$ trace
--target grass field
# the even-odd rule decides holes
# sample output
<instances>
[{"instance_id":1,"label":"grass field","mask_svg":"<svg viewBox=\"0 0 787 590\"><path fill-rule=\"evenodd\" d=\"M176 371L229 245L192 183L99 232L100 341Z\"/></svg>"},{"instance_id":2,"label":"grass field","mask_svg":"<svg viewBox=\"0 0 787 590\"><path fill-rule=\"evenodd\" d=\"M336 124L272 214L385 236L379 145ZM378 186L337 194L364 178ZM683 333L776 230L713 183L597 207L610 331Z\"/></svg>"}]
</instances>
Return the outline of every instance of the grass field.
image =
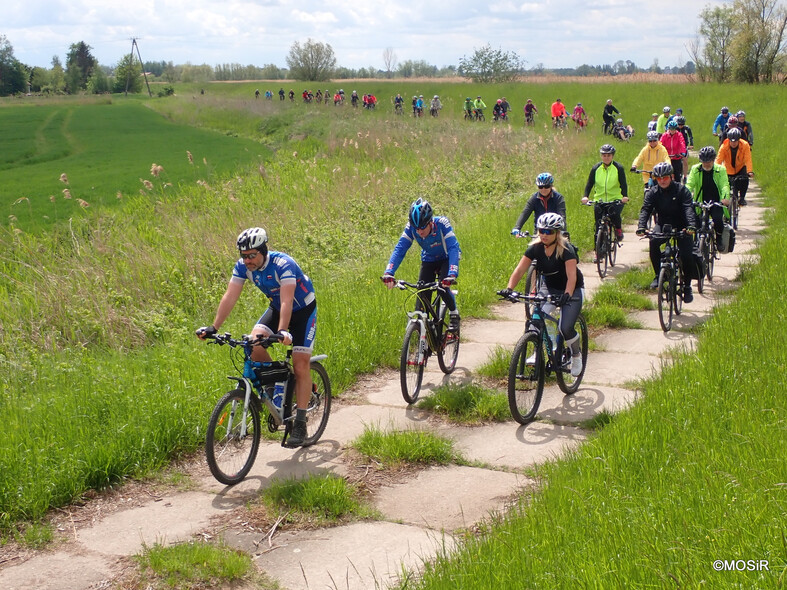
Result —
<instances>
[{"instance_id":1,"label":"grass field","mask_svg":"<svg viewBox=\"0 0 787 590\"><path fill-rule=\"evenodd\" d=\"M721 104L746 109L756 133L755 170L775 213L760 265L747 271L745 287L702 333L698 352L646 386L645 402L613 420L594 441L568 460L543 467L545 490L508 518L426 573L423 587L517 587L526 571L528 587L637 585L695 587L712 574L710 557L769 559L784 564L785 493L783 374L787 359L776 338L786 330L780 267L784 266L784 189L779 177L786 122L771 116L785 98L778 88L624 85L509 86L490 88L375 83L361 92L442 95L446 108L439 119L396 118L391 112L253 102L255 84L211 85L204 97L185 87L175 99L151 101L173 123L220 129L276 151L260 169L170 191L156 178L152 192L126 199L122 207L89 208L69 224L55 223L44 233L3 231L0 264L0 409L5 435L0 441L0 519L5 528L20 519L38 519L47 509L130 475L140 475L201 444L209 410L226 385L227 357L193 339L194 328L210 321L232 266L234 236L247 225L265 225L273 247L294 254L316 282L319 304L318 351L330 354L327 366L339 393L359 373L395 360L405 318L400 297L381 288L377 279L405 221L408 204L422 193L453 221L463 249L459 301L465 315L482 315L522 252L508 234L538 173L550 169L567 200L571 237L588 253L593 213L578 200L602 138L596 126L584 134L554 134L551 129L464 123L460 115L462 94L506 95L518 110L527 95L542 105L556 98L601 107L609 96L639 131L651 112L666 104L684 107L699 146L711 143L710 125ZM265 305L256 294L245 294L225 327L232 332L246 331ZM742 572L743 587L776 587L778 577ZM641 145L641 131L633 144L619 144L618 160L628 165ZM413 251L398 276L414 277L418 258ZM626 215L635 215L640 197L635 191ZM67 173L74 186L80 166Z\"/></svg>"}]
</instances>

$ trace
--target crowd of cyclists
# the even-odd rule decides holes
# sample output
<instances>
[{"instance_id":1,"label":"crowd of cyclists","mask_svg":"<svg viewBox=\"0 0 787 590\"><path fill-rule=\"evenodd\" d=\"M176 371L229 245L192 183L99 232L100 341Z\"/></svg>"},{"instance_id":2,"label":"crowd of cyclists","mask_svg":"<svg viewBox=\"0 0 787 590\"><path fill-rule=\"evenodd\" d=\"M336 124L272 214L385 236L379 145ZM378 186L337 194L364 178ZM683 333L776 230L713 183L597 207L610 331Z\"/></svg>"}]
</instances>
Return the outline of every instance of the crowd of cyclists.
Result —
<instances>
[{"instance_id":1,"label":"crowd of cyclists","mask_svg":"<svg viewBox=\"0 0 787 590\"><path fill-rule=\"evenodd\" d=\"M725 105L711 127L713 135L719 137L719 148L707 144L698 151L699 163L687 167L689 151L694 149L694 136L680 108L672 115L670 106L664 106L661 115L653 114L647 128L646 142L629 167L630 172L642 175L644 194L635 232L639 236L651 235L649 253L654 279L649 288L656 289L664 237L656 237L667 224L680 232L678 244L680 262L686 281L682 295L685 304L693 301L691 281L701 276L695 253L700 203L716 203L722 206L711 208L713 228L719 244L730 220L729 207L733 198L738 206L745 206L748 181L754 174L751 153L753 138L752 126L741 109L734 116ZM317 306L314 286L297 262L285 253L268 250L268 235L262 227L245 229L237 238L238 258L212 324L196 331L200 339L216 334L236 303L247 280L251 282L269 298L269 306L252 328L252 335L280 334L285 344L293 344L293 364L297 380L297 410L289 446L301 446L306 435L306 406L311 388L309 361L316 333ZM578 266L579 256L567 233L566 198L555 189L555 177L546 171L535 176L536 191L527 200L510 233L517 237L531 236L521 228L533 216L534 237L513 270L502 293L511 295L534 262L543 276L542 294L555 296L561 311L559 330L563 343L572 350L570 373L578 376L583 371L579 335L573 327L584 301L584 278ZM448 218L436 215L426 198L419 198L410 205L407 222L380 279L389 289L394 286L396 272L414 241L420 248L421 265L418 280L426 282L438 281L440 295L450 313L449 330L459 331L460 313L452 289L459 276L461 245ZM616 146L606 142L599 149L600 161L591 167L581 198L583 204L593 201L595 230L604 214L610 218L618 241L624 240L621 214L629 198L625 166L615 160ZM622 123L620 111L608 99L602 111L603 132L614 134L615 125ZM474 100L467 96L464 103L465 117L479 118L486 106L480 95ZM554 127L564 126L569 116L559 97L551 106ZM571 116L579 130L587 125L587 115L579 102ZM495 116L505 117L512 107L503 96L493 106ZM423 95L412 96L413 116L422 116L426 104ZM376 104L374 95L365 94L361 100L353 90L350 101L354 106ZM524 105L526 124L531 124L538 111L530 98ZM302 95L304 102L325 100L329 92ZM262 347L251 356L253 361L271 360ZM442 108L438 94L429 103L433 116ZM399 93L392 101L399 111L403 110L404 100ZM343 103L344 91L340 89L333 97L334 105ZM280 100L285 100L283 87L279 92Z\"/></svg>"}]
</instances>

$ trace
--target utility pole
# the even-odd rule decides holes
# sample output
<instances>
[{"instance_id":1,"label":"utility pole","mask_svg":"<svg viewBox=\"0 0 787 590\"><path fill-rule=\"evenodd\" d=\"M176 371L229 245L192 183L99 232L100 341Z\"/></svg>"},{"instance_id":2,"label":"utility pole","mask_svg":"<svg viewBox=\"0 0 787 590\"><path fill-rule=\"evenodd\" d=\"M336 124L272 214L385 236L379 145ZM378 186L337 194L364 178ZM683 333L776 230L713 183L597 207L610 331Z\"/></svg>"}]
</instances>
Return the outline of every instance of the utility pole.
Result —
<instances>
[{"instance_id":1,"label":"utility pole","mask_svg":"<svg viewBox=\"0 0 787 590\"><path fill-rule=\"evenodd\" d=\"M152 94L149 84L139 50L136 38L132 37L132 44L130 56L130 65L133 64L134 54L134 50L136 47L137 56L140 62L147 89L151 98ZM131 69L130 67L127 72L127 78L125 90L125 96L127 96L130 81Z\"/></svg>"}]
</instances>

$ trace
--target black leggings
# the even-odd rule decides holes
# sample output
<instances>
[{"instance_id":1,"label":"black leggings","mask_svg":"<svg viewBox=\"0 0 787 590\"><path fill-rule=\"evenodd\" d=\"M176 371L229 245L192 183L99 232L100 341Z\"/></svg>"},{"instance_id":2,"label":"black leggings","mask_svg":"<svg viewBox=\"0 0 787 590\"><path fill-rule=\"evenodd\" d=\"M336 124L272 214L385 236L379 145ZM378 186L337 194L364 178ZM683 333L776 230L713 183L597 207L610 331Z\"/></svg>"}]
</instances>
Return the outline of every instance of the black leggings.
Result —
<instances>
[{"instance_id":1,"label":"black leggings","mask_svg":"<svg viewBox=\"0 0 787 590\"><path fill-rule=\"evenodd\" d=\"M560 315L558 327L564 342L568 342L575 338L578 334L574 327L582 309L583 299L583 289L577 287L568 303L560 308ZM563 293L563 290L551 289L543 285L539 294L548 295L559 295ZM572 354L578 354L581 350L581 343L578 339L571 344Z\"/></svg>"},{"instance_id":2,"label":"black leggings","mask_svg":"<svg viewBox=\"0 0 787 590\"><path fill-rule=\"evenodd\" d=\"M418 279L421 282L431 282L437 279L439 281L448 276L448 271L449 263L448 259L443 259L445 260L432 262L422 261ZM450 289L446 289L438 291L449 311L456 311L456 302L453 294ZM419 298L416 302L416 309L420 310L424 309Z\"/></svg>"},{"instance_id":3,"label":"black leggings","mask_svg":"<svg viewBox=\"0 0 787 590\"><path fill-rule=\"evenodd\" d=\"M698 277L695 259L693 255L693 240L691 236L683 234L678 239L679 257L687 283ZM658 277L661 263L661 246L667 242L667 238L661 239L651 239L649 253L652 266L656 277ZM661 233L661 229L657 224L652 231L657 233Z\"/></svg>"}]
</instances>

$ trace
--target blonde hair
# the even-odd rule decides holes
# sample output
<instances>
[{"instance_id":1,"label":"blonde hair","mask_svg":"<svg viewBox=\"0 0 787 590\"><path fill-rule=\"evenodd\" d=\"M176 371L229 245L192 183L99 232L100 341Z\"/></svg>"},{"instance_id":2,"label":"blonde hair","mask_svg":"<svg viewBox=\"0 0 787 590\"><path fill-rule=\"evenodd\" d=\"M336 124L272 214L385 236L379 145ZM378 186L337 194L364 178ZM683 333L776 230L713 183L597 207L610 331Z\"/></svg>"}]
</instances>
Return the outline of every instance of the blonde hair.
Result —
<instances>
[{"instance_id":1,"label":"blonde hair","mask_svg":"<svg viewBox=\"0 0 787 590\"><path fill-rule=\"evenodd\" d=\"M558 258L562 259L566 249L567 241L563 234L563 232L559 230L554 230L556 233L556 253ZM541 243L540 237L537 235L531 242L529 245L533 245Z\"/></svg>"}]
</instances>

